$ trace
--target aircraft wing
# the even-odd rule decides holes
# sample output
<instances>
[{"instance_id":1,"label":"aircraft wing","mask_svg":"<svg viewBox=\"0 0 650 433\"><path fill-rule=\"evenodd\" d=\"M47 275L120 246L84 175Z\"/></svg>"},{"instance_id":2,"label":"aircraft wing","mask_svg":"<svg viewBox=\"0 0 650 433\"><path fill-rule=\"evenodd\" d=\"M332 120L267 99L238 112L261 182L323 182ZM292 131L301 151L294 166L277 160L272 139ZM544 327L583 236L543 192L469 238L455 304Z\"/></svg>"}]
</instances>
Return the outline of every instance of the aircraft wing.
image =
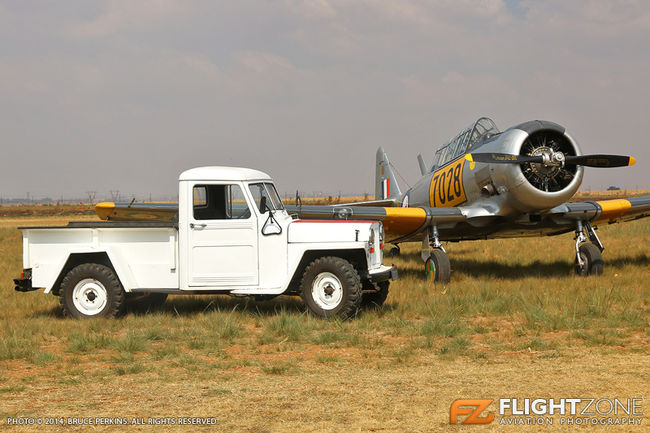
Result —
<instances>
[{"instance_id":1,"label":"aircraft wing","mask_svg":"<svg viewBox=\"0 0 650 433\"><path fill-rule=\"evenodd\" d=\"M650 216L650 196L637 197L597 201L590 201L567 203L558 206L550 210L550 215L558 224L562 224L562 220L573 221L577 219L586 220L596 223L626 221L643 218Z\"/></svg>"},{"instance_id":2,"label":"aircraft wing","mask_svg":"<svg viewBox=\"0 0 650 433\"><path fill-rule=\"evenodd\" d=\"M456 207L442 208L420 207L395 207L344 205L322 205L286 206L287 211L292 214L297 214L300 218L334 220L338 219L375 220L382 221L386 235L386 242L414 241L421 237L420 233L434 222L440 227L440 240L468 240L475 239L554 235L573 230L577 220L589 221L595 224L611 223L650 217L650 196L638 197L596 201L568 202L555 207L542 214L539 223L528 222L521 224L515 220L494 219L489 225L480 219L497 217L485 209L473 207ZM177 219L178 204L122 203L101 203L96 206L96 212L101 219L117 221L136 220L159 220L172 221Z\"/></svg>"},{"instance_id":3,"label":"aircraft wing","mask_svg":"<svg viewBox=\"0 0 650 433\"><path fill-rule=\"evenodd\" d=\"M135 203L131 204L123 203L103 202L97 204L95 208L96 213L100 219L114 221L168 221L177 220L178 206L176 203Z\"/></svg>"},{"instance_id":4,"label":"aircraft wing","mask_svg":"<svg viewBox=\"0 0 650 433\"><path fill-rule=\"evenodd\" d=\"M306 219L347 219L378 220L383 222L387 242L417 241L425 228L435 222L439 226L441 240L463 240L539 236L562 234L575 229L576 220L588 221L599 224L633 220L650 216L650 196L621 199L564 203L542 214L539 223L521 223L515 219L505 219L492 214L486 209L471 206L443 208L417 207L337 206L286 206L288 211Z\"/></svg>"},{"instance_id":5,"label":"aircraft wing","mask_svg":"<svg viewBox=\"0 0 650 433\"><path fill-rule=\"evenodd\" d=\"M382 221L386 235L386 241L395 241L419 232L433 222L442 223L466 221L467 218L460 208L396 207L361 206L286 206L287 211L292 214L297 214L300 218L311 219L338 219L375 220Z\"/></svg>"}]
</instances>

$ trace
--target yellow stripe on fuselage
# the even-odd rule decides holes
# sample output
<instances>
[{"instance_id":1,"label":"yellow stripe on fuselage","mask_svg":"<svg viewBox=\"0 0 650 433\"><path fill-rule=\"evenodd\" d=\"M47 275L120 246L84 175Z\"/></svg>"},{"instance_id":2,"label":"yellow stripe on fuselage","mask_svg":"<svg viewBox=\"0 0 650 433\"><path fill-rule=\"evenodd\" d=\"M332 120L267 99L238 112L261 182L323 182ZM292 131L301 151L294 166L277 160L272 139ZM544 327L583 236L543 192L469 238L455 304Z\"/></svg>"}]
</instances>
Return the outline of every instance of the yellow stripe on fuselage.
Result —
<instances>
[{"instance_id":1,"label":"yellow stripe on fuselage","mask_svg":"<svg viewBox=\"0 0 650 433\"><path fill-rule=\"evenodd\" d=\"M412 208L397 207L393 208L385 208L386 212L386 216L383 220L384 229L386 233L386 239L388 240L400 238L416 231L426 220L426 213L424 209L420 208Z\"/></svg>"},{"instance_id":2,"label":"yellow stripe on fuselage","mask_svg":"<svg viewBox=\"0 0 650 433\"><path fill-rule=\"evenodd\" d=\"M601 213L595 221L607 219L610 221L614 221L626 214L632 207L631 203L627 200L623 199L618 199L614 200L599 201L595 202L601 207Z\"/></svg>"}]
</instances>

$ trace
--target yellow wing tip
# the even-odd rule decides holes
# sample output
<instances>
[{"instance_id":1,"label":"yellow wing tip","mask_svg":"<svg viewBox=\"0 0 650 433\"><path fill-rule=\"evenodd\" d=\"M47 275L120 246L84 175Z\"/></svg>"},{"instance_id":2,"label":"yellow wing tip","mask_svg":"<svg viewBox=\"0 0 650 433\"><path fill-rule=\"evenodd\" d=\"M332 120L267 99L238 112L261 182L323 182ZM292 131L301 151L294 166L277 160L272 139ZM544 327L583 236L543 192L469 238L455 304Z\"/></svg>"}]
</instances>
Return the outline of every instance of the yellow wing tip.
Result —
<instances>
[{"instance_id":1,"label":"yellow wing tip","mask_svg":"<svg viewBox=\"0 0 650 433\"><path fill-rule=\"evenodd\" d=\"M636 159L635 158L630 156L629 159L629 166L631 166L635 164L636 163Z\"/></svg>"},{"instance_id":2,"label":"yellow wing tip","mask_svg":"<svg viewBox=\"0 0 650 433\"><path fill-rule=\"evenodd\" d=\"M96 205L95 208L96 213L101 220L108 220L109 217L113 212L115 208L115 204L112 202L101 202Z\"/></svg>"}]
</instances>

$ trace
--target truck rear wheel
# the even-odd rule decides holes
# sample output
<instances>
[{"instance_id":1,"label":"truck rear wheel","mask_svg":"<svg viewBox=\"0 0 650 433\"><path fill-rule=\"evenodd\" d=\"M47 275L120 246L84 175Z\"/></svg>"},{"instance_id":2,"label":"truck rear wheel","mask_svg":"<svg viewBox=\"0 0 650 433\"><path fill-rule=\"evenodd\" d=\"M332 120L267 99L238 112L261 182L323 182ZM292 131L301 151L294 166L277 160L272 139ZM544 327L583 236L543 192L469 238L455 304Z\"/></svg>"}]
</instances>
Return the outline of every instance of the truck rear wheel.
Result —
<instances>
[{"instance_id":1,"label":"truck rear wheel","mask_svg":"<svg viewBox=\"0 0 650 433\"><path fill-rule=\"evenodd\" d=\"M60 300L64 315L75 318L108 317L115 317L124 311L125 294L121 284L114 271L110 268L100 264L86 263L77 266L68 272L61 283Z\"/></svg>"},{"instance_id":2,"label":"truck rear wheel","mask_svg":"<svg viewBox=\"0 0 650 433\"><path fill-rule=\"evenodd\" d=\"M325 318L336 317L347 319L357 314L362 298L362 286L358 272L347 260L337 257L330 256L317 259L307 266L301 281L301 297L305 305L314 315Z\"/></svg>"}]
</instances>

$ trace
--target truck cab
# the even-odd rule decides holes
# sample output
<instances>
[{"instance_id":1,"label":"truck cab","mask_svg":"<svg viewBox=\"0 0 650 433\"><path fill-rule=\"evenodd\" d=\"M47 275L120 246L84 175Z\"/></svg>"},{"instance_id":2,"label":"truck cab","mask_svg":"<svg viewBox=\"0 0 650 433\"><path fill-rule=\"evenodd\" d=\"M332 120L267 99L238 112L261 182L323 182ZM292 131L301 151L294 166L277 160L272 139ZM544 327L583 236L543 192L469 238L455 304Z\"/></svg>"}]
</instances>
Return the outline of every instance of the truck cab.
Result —
<instances>
[{"instance_id":1,"label":"truck cab","mask_svg":"<svg viewBox=\"0 0 650 433\"><path fill-rule=\"evenodd\" d=\"M174 212L174 206L99 204L98 215L106 221L75 223L62 227L23 227L23 277L15 280L17 291L41 289L59 296L65 313L74 317L112 316L123 312L123 299L140 293L162 299L169 294L221 293L270 297L284 294L301 296L306 307L317 316L346 318L354 316L361 305L367 303L382 304L387 297L389 281L398 277L395 267L382 266L383 230L381 222L297 220L286 211L270 177L261 171L234 167L201 167L184 171L179 178L179 202Z\"/></svg>"}]
</instances>

